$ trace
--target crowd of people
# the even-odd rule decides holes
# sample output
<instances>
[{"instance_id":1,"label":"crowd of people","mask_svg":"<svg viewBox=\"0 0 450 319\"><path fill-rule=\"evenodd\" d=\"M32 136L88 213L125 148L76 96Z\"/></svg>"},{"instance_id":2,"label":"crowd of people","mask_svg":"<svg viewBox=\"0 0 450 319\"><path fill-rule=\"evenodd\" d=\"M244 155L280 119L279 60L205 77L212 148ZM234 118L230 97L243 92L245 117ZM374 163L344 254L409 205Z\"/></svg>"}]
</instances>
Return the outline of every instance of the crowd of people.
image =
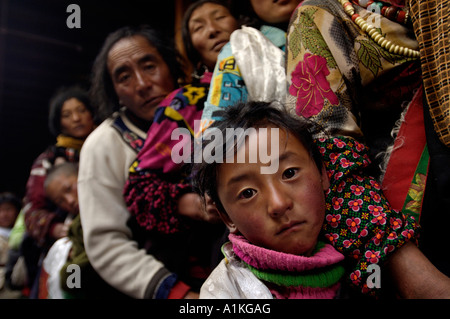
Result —
<instances>
[{"instance_id":1,"label":"crowd of people","mask_svg":"<svg viewBox=\"0 0 450 319\"><path fill-rule=\"evenodd\" d=\"M430 21L440 20L445 27L449 24L447 8L432 1L400 0L368 1L352 0L196 0L185 11L181 29L186 58L180 54L171 40L150 26L124 26L108 34L93 64L89 89L75 85L57 90L49 105L49 128L56 140L33 162L23 200L10 193L0 194L0 289L20 292L22 299L74 299L327 298L450 298L450 260L445 251L445 211L450 198L450 132L447 34L439 36L429 30ZM270 164L261 157L261 149L270 150ZM185 64L191 64L194 73L185 75ZM264 173L272 163L278 169Z\"/></svg>"}]
</instances>

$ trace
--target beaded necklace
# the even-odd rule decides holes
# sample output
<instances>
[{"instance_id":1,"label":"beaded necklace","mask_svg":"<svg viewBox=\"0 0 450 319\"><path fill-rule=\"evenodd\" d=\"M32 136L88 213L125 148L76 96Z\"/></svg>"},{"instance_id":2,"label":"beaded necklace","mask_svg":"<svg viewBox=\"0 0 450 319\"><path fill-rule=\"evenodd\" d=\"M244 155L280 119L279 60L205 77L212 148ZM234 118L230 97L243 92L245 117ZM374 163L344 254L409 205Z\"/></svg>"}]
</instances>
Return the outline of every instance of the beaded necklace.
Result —
<instances>
[{"instance_id":1,"label":"beaded necklace","mask_svg":"<svg viewBox=\"0 0 450 319\"><path fill-rule=\"evenodd\" d=\"M338 0L342 5L346 14L350 16L353 21L377 43L383 48L387 50L391 53L402 55L412 58L416 58L420 57L420 52L406 47L400 46L385 38L376 28L369 24L356 13L352 3L347 0ZM363 0L357 2L365 4L367 2Z\"/></svg>"},{"instance_id":2,"label":"beaded necklace","mask_svg":"<svg viewBox=\"0 0 450 319\"><path fill-rule=\"evenodd\" d=\"M391 5L390 7L382 2L377 2L370 0L352 0L353 3L367 9L369 11L374 13L378 13L393 21L404 24L408 24L410 21L409 12L403 10L397 6Z\"/></svg>"}]
</instances>

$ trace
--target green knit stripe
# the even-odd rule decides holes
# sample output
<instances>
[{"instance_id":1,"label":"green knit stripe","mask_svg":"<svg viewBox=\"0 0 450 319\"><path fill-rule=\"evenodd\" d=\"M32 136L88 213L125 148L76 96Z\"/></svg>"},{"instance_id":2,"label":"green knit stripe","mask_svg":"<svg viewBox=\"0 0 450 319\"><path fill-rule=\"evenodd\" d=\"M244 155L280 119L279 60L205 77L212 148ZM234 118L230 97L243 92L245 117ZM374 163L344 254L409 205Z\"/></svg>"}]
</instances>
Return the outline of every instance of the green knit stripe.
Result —
<instances>
[{"instance_id":1,"label":"green knit stripe","mask_svg":"<svg viewBox=\"0 0 450 319\"><path fill-rule=\"evenodd\" d=\"M337 264L322 268L295 274L285 273L287 272L279 273L259 270L247 264L248 267L256 277L261 280L281 286L298 286L316 288L322 288L329 287L339 282L344 273L344 268L341 264Z\"/></svg>"}]
</instances>

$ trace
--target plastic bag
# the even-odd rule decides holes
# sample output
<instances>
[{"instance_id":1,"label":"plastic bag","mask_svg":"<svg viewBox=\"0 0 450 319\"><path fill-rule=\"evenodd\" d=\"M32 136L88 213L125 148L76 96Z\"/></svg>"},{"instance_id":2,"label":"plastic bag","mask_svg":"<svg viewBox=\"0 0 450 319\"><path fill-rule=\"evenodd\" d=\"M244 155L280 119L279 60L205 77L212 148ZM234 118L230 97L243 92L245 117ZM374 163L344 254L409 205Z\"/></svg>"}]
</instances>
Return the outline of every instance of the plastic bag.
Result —
<instances>
[{"instance_id":1,"label":"plastic bag","mask_svg":"<svg viewBox=\"0 0 450 319\"><path fill-rule=\"evenodd\" d=\"M230 42L232 51L240 70L248 91L250 101L264 101L269 102L276 101L284 103L287 93L287 88L285 68L285 55L283 51L275 45L257 29L243 26L242 28L233 32L230 38Z\"/></svg>"},{"instance_id":2,"label":"plastic bag","mask_svg":"<svg viewBox=\"0 0 450 319\"><path fill-rule=\"evenodd\" d=\"M240 261L235 258L232 249L231 244L228 243L223 246L223 251L226 257L214 270L202 286L200 293L200 299L274 299L268 288Z\"/></svg>"},{"instance_id":3,"label":"plastic bag","mask_svg":"<svg viewBox=\"0 0 450 319\"><path fill-rule=\"evenodd\" d=\"M48 299L64 299L61 287L60 286L60 271L63 266L67 261L72 245L71 239L65 237L56 241L52 246L44 259L43 264L43 268L48 275L47 281L47 285Z\"/></svg>"}]
</instances>

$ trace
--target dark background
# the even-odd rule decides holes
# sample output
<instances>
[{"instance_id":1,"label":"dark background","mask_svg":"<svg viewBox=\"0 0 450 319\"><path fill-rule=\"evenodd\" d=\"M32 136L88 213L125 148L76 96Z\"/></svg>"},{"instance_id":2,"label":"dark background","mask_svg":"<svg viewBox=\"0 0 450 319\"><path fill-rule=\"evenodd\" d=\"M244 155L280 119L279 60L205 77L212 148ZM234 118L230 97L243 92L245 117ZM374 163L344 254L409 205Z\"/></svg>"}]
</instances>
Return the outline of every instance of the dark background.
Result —
<instances>
[{"instance_id":1,"label":"dark background","mask_svg":"<svg viewBox=\"0 0 450 319\"><path fill-rule=\"evenodd\" d=\"M92 63L107 34L122 26L130 24L135 25L145 23L164 30L170 36L174 35L175 0L128 0L116 1L94 0L0 0L0 191L11 191L23 197L32 162L48 145L56 142L48 129L48 101L58 87L76 84L87 86ZM67 13L67 6L72 3L77 4L81 7L81 29L68 29L66 22L71 12Z\"/></svg>"}]
</instances>

